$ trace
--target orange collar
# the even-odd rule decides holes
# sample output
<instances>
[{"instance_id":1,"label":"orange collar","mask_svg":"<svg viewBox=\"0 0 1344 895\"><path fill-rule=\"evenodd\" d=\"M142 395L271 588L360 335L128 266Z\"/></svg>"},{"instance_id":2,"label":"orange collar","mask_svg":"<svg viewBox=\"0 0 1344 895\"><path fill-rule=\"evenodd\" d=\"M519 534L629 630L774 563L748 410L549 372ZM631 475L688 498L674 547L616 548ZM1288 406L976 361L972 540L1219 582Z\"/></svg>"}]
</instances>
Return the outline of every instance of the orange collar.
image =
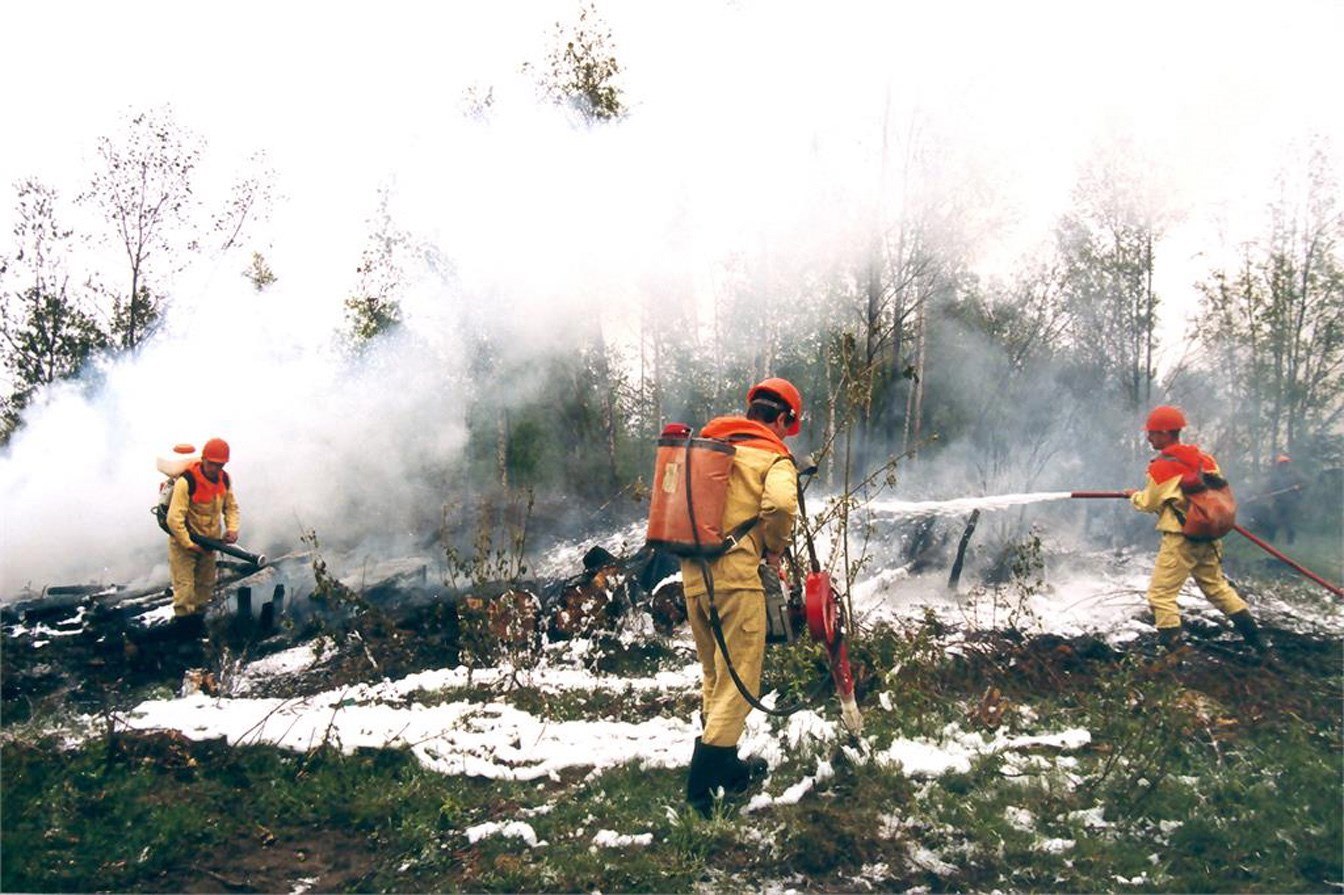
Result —
<instances>
[{"instance_id":1,"label":"orange collar","mask_svg":"<svg viewBox=\"0 0 1344 895\"><path fill-rule=\"evenodd\" d=\"M760 422L740 416L722 416L709 421L700 431L701 437L720 439L766 450L785 456L791 456L789 449L771 429Z\"/></svg>"}]
</instances>

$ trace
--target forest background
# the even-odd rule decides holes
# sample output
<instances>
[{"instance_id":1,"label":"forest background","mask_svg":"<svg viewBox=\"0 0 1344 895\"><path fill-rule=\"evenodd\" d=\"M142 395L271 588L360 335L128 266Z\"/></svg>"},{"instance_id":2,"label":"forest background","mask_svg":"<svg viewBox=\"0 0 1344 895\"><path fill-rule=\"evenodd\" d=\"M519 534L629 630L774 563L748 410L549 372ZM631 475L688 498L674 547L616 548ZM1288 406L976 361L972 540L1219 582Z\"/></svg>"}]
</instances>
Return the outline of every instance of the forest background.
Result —
<instances>
[{"instance_id":1,"label":"forest background","mask_svg":"<svg viewBox=\"0 0 1344 895\"><path fill-rule=\"evenodd\" d=\"M482 287L469 258L417 211L420 185L389 174L372 192L358 242L319 247L348 285L332 294L285 292L287 246L276 240L286 198L264 149L227 171L175 106L131 107L94 146L78 179L57 185L32 176L12 184L12 239L0 257L0 349L6 373L0 459L9 558L5 585L19 584L71 515L58 505L44 511L40 467L117 483L98 500L135 504L143 484L110 471L134 447L146 455L175 441L224 433L240 448L243 487L275 507L250 517L262 541L311 525L357 540L376 528L435 532L452 507L546 501L600 509L643 494L657 434L670 419L695 423L740 408L746 384L771 374L790 378L808 400L801 447L827 457L822 481L833 489L900 458L927 493L960 494L1139 485L1147 455L1140 422L1154 403L1179 403L1192 421L1191 434L1250 496L1280 454L1290 455L1318 498L1304 505L1308 523L1337 526L1344 447L1344 277L1338 147L1325 132L1284 133L1278 170L1253 190L1269 197L1251 231L1230 227L1196 256L1203 272L1179 294L1162 294L1162 265L1190 266L1167 239L1190 215L1158 157L1124 133L1094 144L1072 175L1067 201L1039 245L1009 245L993 182L931 118L907 107L890 84L863 145L784 147L801 172L861 155L860 198L821 178L778 196L751 192L763 221L795 202L777 225L724 240L708 223L624 222L654 235L663 256L582 279L557 275L630 250L607 236L623 223L600 222L602 191L583 209L589 164L623 153L650 113L630 87L619 38L595 5L558 20L513 72L547 111L542 134L555 142L512 164L507 185L528 197L543 177L570 178L569 204L537 213L500 188L480 229L510 235L494 260L527 273ZM477 81L445 98L442 115L460 123L464 166L493 150L471 137L518 126L509 85ZM668 176L661 155L613 173L609 190L639 190ZM483 208L456 183L439 212L467 217ZM272 330L304 330L307 342L276 342ZM309 493L313 503L275 501L283 489ZM573 256L590 227L592 256ZM732 170L707 187L732 192ZM120 528L116 513L87 521ZM72 447L73 431L96 441Z\"/></svg>"}]
</instances>

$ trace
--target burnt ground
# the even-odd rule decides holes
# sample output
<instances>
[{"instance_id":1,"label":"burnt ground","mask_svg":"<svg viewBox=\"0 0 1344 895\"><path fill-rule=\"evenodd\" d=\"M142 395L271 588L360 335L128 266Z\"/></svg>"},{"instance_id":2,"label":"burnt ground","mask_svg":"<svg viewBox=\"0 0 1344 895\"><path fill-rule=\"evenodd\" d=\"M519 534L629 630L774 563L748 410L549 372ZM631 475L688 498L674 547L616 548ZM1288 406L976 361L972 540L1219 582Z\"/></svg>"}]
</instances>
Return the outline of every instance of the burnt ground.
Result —
<instances>
[{"instance_id":1,"label":"burnt ground","mask_svg":"<svg viewBox=\"0 0 1344 895\"><path fill-rule=\"evenodd\" d=\"M667 634L685 618L679 585L645 589L648 558L620 561L603 552L612 564L595 564L569 579L513 585L484 584L459 593L396 577L357 593L331 581L297 600L279 588L254 606L247 577L221 589L199 633L166 622L170 597L163 593L127 593L93 587L54 588L38 598L0 606L0 717L6 724L66 708L88 713L130 708L152 690L178 690L190 668L211 672L210 685L226 687L230 671L242 664L321 638L325 649L320 671L263 683L251 690L254 695L303 695L341 685L402 676L429 668L494 666L502 660L535 659L544 642L611 635L633 611L648 612L657 631Z\"/></svg>"},{"instance_id":2,"label":"burnt ground","mask_svg":"<svg viewBox=\"0 0 1344 895\"><path fill-rule=\"evenodd\" d=\"M453 595L417 587L385 588L373 594L315 597L300 611L280 606L257 617L216 613L209 618L200 637L185 637L172 624L144 624L145 610L168 603L164 595L116 596L76 592L5 607L0 615L0 717L6 725L59 709L93 713L130 708L152 691L179 690L189 669L204 669L213 675L206 685L227 688L229 671L244 663L322 637L328 646L319 670L254 684L252 695L302 696L339 686L406 675L430 668L528 663L549 642L580 636L603 638L618 628L631 611L648 612L662 635L684 621L679 585L672 584L651 595L619 567L605 567L559 582L525 588L501 585ZM1344 665L1344 643L1339 638L1290 630L1262 620L1261 628L1274 647L1270 661L1264 663L1224 626L1188 618L1187 643L1179 668L1164 670L1213 700L1239 705L1247 721L1340 712L1340 694L1333 689L1334 677ZM990 687L1019 702L1043 691L1064 691L1087 686L1128 659L1161 666L1155 636L1146 636L1120 650L1098 637L1025 636L1011 629L969 632L963 645L939 664L937 679L922 679L919 686L959 697ZM860 638L850 649L860 699L866 694L875 668L891 668L892 657L870 651ZM915 636L937 639L944 632L934 620Z\"/></svg>"},{"instance_id":3,"label":"burnt ground","mask_svg":"<svg viewBox=\"0 0 1344 895\"><path fill-rule=\"evenodd\" d=\"M267 625L223 615L210 620L204 639L183 641L166 625L146 627L136 622L146 602L101 603L91 597L27 607L22 618L6 617L0 671L4 725L66 709L92 713L130 707L152 692L179 689L185 669L203 666L221 673L229 662L260 657L317 637L329 637L333 651L318 673L274 680L257 695L294 695L461 663L485 665L538 648L543 641L608 630L621 617L620 578L575 580L543 597L504 587L490 594L431 599L423 591L387 592L376 602L361 599L303 619L271 618ZM1193 712L1205 714L1210 735L1229 739L1259 725L1297 721L1330 726L1344 711L1339 682L1344 646L1339 638L1261 626L1275 647L1270 662L1262 662L1223 627L1194 625L1179 666L1161 664L1155 638L1144 637L1121 650L1096 637L1024 636L1012 631L975 631L955 653L924 666L903 684L929 697L969 703L974 721L992 729L1009 705L1032 703L1044 693L1089 693L1133 663L1181 684ZM306 823L300 818L290 823L257 824L147 882L145 890L193 892L293 891L296 880L313 879L319 892L386 887L386 849L376 836ZM195 742L173 733L116 737L115 761L148 765L190 778L206 765L226 773L238 759L224 742ZM856 641L852 652L861 703L890 658ZM461 885L471 888L473 850L463 849ZM937 623L926 622L924 630L903 635L938 642ZM558 791L574 783L564 775L542 785ZM29 747L10 741L6 747L11 759ZM663 617L665 628L679 619Z\"/></svg>"}]
</instances>

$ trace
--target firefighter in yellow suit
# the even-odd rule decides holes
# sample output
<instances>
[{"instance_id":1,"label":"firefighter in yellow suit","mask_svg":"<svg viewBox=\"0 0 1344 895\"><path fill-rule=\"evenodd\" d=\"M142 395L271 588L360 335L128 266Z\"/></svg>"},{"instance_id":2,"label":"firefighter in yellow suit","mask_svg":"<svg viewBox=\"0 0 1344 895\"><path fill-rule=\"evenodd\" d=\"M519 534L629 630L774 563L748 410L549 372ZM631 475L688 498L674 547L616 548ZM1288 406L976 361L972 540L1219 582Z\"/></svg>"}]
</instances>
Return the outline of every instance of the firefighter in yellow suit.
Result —
<instances>
[{"instance_id":1,"label":"firefighter in yellow suit","mask_svg":"<svg viewBox=\"0 0 1344 895\"><path fill-rule=\"evenodd\" d=\"M1179 408L1165 405L1154 408L1148 418L1145 429L1150 446L1160 454L1149 463L1145 487L1129 495L1136 510L1158 514L1156 528L1161 534L1161 542L1146 597L1153 612L1160 642L1169 652L1180 648L1182 641L1182 629L1177 597L1186 580L1193 577L1206 599L1227 615L1242 638L1258 653L1264 653L1265 645L1247 605L1225 578L1222 567L1222 541L1191 540L1182 533L1184 513L1189 502L1181 488L1181 477L1194 469L1220 476L1220 471L1214 458L1194 445L1180 443L1180 432L1188 423Z\"/></svg>"},{"instance_id":2,"label":"firefighter in yellow suit","mask_svg":"<svg viewBox=\"0 0 1344 895\"><path fill-rule=\"evenodd\" d=\"M798 474L784 438L798 434L802 409L801 393L787 380L770 377L748 391L746 416L723 416L710 421L701 429L700 437L724 439L736 446L721 530L731 531L755 517L757 521L729 551L709 563L714 603L732 665L744 685L758 698L766 638L765 596L761 575L777 575L782 553L790 544L798 503ZM687 801L703 815L709 814L715 794L740 795L767 772L763 759L742 760L736 750L751 708L734 682L712 630L708 587L698 561L682 560L682 571L689 621L702 667L702 736L697 738L688 774Z\"/></svg>"},{"instance_id":3,"label":"firefighter in yellow suit","mask_svg":"<svg viewBox=\"0 0 1344 895\"><path fill-rule=\"evenodd\" d=\"M165 521L169 531L169 564L172 584L174 617L192 628L203 628L204 612L211 598L216 581L216 560L214 552L200 547L191 540L190 533L230 543L237 542L240 520L240 513L225 466L229 459L229 445L221 438L211 438L204 446L200 460L190 466L175 482Z\"/></svg>"}]
</instances>

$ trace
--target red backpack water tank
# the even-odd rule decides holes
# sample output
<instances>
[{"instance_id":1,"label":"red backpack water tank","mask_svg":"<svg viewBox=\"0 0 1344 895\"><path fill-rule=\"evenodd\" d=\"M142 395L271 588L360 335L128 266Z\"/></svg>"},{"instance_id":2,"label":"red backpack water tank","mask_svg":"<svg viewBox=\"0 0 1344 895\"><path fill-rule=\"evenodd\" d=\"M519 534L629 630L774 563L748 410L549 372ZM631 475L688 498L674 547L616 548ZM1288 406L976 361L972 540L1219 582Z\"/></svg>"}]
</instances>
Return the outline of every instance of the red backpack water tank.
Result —
<instances>
[{"instance_id":1,"label":"red backpack water tank","mask_svg":"<svg viewBox=\"0 0 1344 895\"><path fill-rule=\"evenodd\" d=\"M647 534L646 539L649 545L679 556L715 557L726 549L728 542L723 526L729 479L736 448L725 441L692 437L690 428L683 424L669 424L664 430L657 443Z\"/></svg>"}]
</instances>

